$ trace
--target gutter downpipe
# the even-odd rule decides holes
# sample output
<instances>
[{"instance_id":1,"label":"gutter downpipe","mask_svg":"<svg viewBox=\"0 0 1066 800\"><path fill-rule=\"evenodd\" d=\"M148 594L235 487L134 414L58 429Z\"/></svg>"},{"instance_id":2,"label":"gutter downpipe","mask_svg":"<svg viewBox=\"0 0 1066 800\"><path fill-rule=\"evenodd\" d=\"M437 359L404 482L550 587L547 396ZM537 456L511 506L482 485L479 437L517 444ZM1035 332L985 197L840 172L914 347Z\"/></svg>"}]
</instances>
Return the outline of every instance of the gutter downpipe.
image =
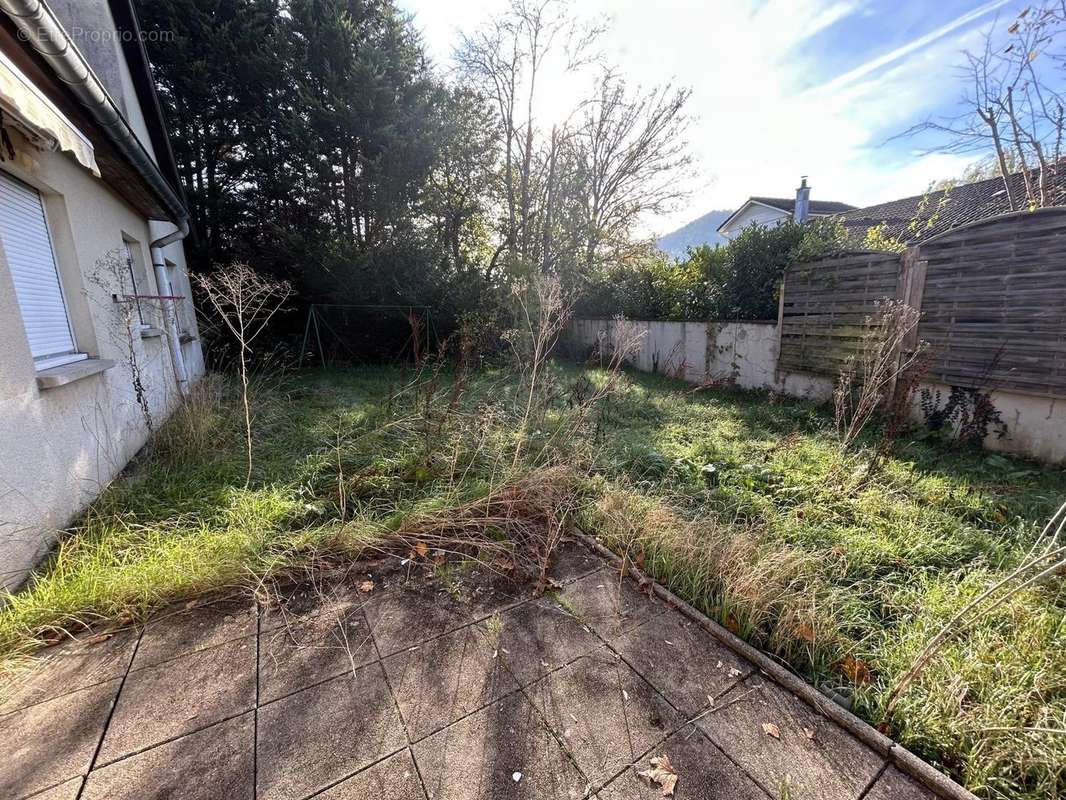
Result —
<instances>
[{"instance_id":1,"label":"gutter downpipe","mask_svg":"<svg viewBox=\"0 0 1066 800\"><path fill-rule=\"evenodd\" d=\"M177 322L174 294L162 248L185 238L190 230L187 218L176 230L150 243L150 252L159 293L166 298L161 301L167 339L176 381L181 397L186 398L189 393L189 382Z\"/></svg>"},{"instance_id":2,"label":"gutter downpipe","mask_svg":"<svg viewBox=\"0 0 1066 800\"><path fill-rule=\"evenodd\" d=\"M190 231L189 214L180 198L165 178L102 84L69 38L65 30L43 0L0 0L0 9L10 17L20 31L20 38L28 42L49 65L86 109L121 155L127 159L146 182L177 229L149 243L159 294L169 297L173 294L162 250L166 246L184 239ZM182 398L188 394L188 376L178 335L174 300L163 300L164 321L177 385Z\"/></svg>"}]
</instances>

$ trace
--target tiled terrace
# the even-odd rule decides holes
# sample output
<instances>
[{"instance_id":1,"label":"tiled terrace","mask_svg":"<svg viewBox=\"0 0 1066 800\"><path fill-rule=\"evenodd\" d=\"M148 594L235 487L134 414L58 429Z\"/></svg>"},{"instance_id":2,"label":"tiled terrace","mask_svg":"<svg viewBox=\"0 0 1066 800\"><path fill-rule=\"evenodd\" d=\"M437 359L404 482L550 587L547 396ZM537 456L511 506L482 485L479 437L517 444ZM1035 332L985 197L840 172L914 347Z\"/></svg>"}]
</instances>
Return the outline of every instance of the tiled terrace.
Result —
<instances>
[{"instance_id":1,"label":"tiled terrace","mask_svg":"<svg viewBox=\"0 0 1066 800\"><path fill-rule=\"evenodd\" d=\"M573 798L654 798L662 792L637 776L653 756L667 754L678 775L676 798L812 798L822 800L923 800L934 796L841 728L775 683L684 615L651 598L579 544L567 543L553 572L560 589L543 598L529 598L529 589L475 569L446 590L419 570L335 575L280 591L279 599L261 607L249 597L211 600L160 615L144 626L88 636L44 651L40 666L0 705L0 797L15 800L145 800L149 798L287 800Z\"/></svg>"}]
</instances>

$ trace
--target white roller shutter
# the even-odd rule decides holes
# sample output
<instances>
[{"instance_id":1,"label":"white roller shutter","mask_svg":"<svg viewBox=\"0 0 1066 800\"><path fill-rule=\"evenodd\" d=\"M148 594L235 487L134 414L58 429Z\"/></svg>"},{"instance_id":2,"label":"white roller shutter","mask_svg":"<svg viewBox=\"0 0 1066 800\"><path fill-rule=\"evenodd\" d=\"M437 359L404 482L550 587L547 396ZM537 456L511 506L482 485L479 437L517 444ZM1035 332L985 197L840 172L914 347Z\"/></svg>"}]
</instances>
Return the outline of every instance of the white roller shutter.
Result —
<instances>
[{"instance_id":1,"label":"white roller shutter","mask_svg":"<svg viewBox=\"0 0 1066 800\"><path fill-rule=\"evenodd\" d=\"M6 175L0 174L0 238L11 274L31 351L39 369L77 359L68 313L57 270L52 244L40 195L36 190Z\"/></svg>"}]
</instances>

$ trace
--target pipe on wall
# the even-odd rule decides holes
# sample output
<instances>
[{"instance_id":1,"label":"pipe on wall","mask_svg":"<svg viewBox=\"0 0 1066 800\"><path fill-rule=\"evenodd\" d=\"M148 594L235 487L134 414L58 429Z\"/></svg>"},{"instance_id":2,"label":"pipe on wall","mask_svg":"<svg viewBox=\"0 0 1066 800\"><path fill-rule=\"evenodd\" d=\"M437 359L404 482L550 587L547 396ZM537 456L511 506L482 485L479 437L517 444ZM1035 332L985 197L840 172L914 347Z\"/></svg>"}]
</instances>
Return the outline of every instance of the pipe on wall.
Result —
<instances>
[{"instance_id":1,"label":"pipe on wall","mask_svg":"<svg viewBox=\"0 0 1066 800\"><path fill-rule=\"evenodd\" d=\"M187 220L174 231L150 243L150 252L156 279L158 293L168 298L162 301L164 325L177 386L182 398L189 394L189 380L178 329L174 293L164 255L163 250L167 245L183 240L189 231L189 226Z\"/></svg>"}]
</instances>

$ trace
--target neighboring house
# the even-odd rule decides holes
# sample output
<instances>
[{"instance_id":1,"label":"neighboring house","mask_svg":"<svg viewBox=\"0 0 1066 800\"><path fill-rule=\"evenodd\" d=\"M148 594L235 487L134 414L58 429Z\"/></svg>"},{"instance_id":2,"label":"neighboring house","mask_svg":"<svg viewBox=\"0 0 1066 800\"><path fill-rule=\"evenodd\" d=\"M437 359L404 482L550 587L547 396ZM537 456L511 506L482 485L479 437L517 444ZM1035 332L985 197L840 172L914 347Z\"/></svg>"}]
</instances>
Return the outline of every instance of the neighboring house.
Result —
<instances>
[{"instance_id":1,"label":"neighboring house","mask_svg":"<svg viewBox=\"0 0 1066 800\"><path fill-rule=\"evenodd\" d=\"M131 0L0 0L0 457L0 587L15 587L55 541L56 533L115 477L147 440L151 428L160 425L204 369L181 241L190 228L177 174Z\"/></svg>"},{"instance_id":2,"label":"neighboring house","mask_svg":"<svg viewBox=\"0 0 1066 800\"><path fill-rule=\"evenodd\" d=\"M906 244L914 244L963 225L1012 211L1007 190L1007 185L1016 210L1027 209L1025 182L1023 173L1008 174L1007 183L1000 177L965 184L867 207L850 210L838 215L848 231L850 240L859 246L866 244L866 234L872 228L882 226L879 236ZM1066 205L1066 168L1046 178L1047 205Z\"/></svg>"},{"instance_id":3,"label":"neighboring house","mask_svg":"<svg viewBox=\"0 0 1066 800\"><path fill-rule=\"evenodd\" d=\"M804 175L794 198L751 197L718 226L717 230L723 237L730 238L752 224L769 227L776 226L793 219L799 222L803 222L811 218L825 217L854 209L854 206L842 202L810 200L810 188Z\"/></svg>"}]
</instances>

